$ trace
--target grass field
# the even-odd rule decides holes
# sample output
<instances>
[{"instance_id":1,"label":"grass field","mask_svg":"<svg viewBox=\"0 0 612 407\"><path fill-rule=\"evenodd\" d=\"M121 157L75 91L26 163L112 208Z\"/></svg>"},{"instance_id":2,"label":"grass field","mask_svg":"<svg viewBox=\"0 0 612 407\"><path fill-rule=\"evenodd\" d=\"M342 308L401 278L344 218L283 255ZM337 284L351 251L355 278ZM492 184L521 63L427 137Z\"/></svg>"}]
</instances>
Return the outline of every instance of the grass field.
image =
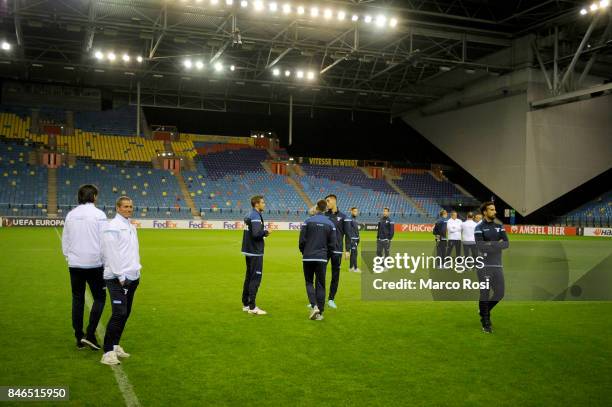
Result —
<instances>
[{"instance_id":1,"label":"grass field","mask_svg":"<svg viewBox=\"0 0 612 407\"><path fill-rule=\"evenodd\" d=\"M295 406L343 406L350 405L377 406L422 405L555 406L610 405L612 394L612 302L502 302L494 312L495 334L482 335L474 302L373 302L360 300L360 276L349 272L344 261L336 310L327 310L325 321L315 322L307 320L306 297L295 232L274 232L267 241L263 280L257 303L270 314L261 318L242 313L240 299L245 259L239 254L240 231L140 230L142 279L121 345L133 356L121 364L142 406ZM2 279L0 286L0 386L69 386L71 402L57 405L105 406L126 404L110 367L98 363L102 353L75 349L71 327L69 276L58 238L61 229L0 229L0 260ZM430 239L430 235L403 234L398 239ZM106 325L110 309L108 301L102 321ZM374 235L366 233L363 239L373 239Z\"/></svg>"}]
</instances>

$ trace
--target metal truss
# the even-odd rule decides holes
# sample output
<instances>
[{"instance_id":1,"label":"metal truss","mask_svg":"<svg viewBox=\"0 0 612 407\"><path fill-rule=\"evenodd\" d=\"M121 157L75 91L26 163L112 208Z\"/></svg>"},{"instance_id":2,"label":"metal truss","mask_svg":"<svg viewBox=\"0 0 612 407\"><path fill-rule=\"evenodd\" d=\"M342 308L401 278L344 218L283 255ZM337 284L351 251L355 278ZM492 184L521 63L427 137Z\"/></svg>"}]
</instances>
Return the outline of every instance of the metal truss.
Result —
<instances>
[{"instance_id":1,"label":"metal truss","mask_svg":"<svg viewBox=\"0 0 612 407\"><path fill-rule=\"evenodd\" d=\"M0 74L8 77L35 80L56 80L61 82L103 87L130 94L140 82L144 104L148 94L178 107L223 110L229 101L284 104L292 94L294 103L315 107L387 111L403 109L436 99L455 88L435 86L431 80L442 74L441 67L459 67L473 71L504 73L515 67L481 63L482 57L512 46L513 34L507 28L519 21L534 21L535 16L556 16L568 7L556 8L551 0L538 7L517 8L504 15L488 6L489 2L471 2L459 0L441 0L331 1L327 3L374 13L383 11L400 16L398 28L381 31L363 25L315 22L303 18L261 15L239 9L201 8L176 0L9 0L10 6L1 23L15 33L18 52L1 56ZM144 56L144 64L99 63L92 56L94 49L114 49ZM271 73L272 67L315 70L319 75L313 83L274 78ZM237 68L222 75L208 71L185 70L181 62L186 58L201 59L209 63L219 61Z\"/></svg>"}]
</instances>

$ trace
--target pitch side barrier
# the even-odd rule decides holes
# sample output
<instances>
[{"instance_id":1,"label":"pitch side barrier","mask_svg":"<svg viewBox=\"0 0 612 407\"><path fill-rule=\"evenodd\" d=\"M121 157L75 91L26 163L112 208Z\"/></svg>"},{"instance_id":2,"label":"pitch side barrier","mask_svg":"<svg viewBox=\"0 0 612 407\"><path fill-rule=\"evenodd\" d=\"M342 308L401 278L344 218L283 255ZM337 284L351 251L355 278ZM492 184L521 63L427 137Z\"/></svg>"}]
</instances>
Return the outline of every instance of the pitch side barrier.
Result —
<instances>
[{"instance_id":1,"label":"pitch side barrier","mask_svg":"<svg viewBox=\"0 0 612 407\"><path fill-rule=\"evenodd\" d=\"M131 222L138 228L147 229L181 229L204 230L244 230L244 222L233 220L183 220L161 219L135 219ZM554 236L581 236L612 237L612 228L569 227L532 225L505 225L506 232L510 234ZM64 219L55 219L39 217L0 217L2 227L64 227ZM301 222L292 222L271 220L265 222L267 229L271 231L300 231ZM433 224L395 224L395 233L410 232L423 232L432 233ZM360 223L360 231L377 231L377 224L369 223Z\"/></svg>"}]
</instances>

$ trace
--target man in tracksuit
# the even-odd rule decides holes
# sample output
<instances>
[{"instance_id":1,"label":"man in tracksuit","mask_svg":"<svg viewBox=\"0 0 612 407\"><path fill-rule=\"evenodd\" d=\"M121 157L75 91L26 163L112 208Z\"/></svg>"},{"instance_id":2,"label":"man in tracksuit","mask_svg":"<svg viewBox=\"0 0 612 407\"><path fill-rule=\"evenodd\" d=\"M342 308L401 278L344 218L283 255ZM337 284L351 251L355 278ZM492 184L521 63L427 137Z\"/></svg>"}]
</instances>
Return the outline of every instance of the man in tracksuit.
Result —
<instances>
[{"instance_id":1,"label":"man in tracksuit","mask_svg":"<svg viewBox=\"0 0 612 407\"><path fill-rule=\"evenodd\" d=\"M324 215L327 205L326 200L321 200L317 202L315 215L311 216L302 224L299 239L299 248L303 256L303 268L307 294L311 309L310 320L322 320L325 301L325 277L328 260L331 258L336 247L336 231L335 227L328 217ZM316 288L313 282L316 276Z\"/></svg>"},{"instance_id":2,"label":"man in tracksuit","mask_svg":"<svg viewBox=\"0 0 612 407\"><path fill-rule=\"evenodd\" d=\"M389 217L389 208L383 208L383 215L378 223L377 234L377 256L382 257L384 252L384 257L388 257L390 249L390 244L394 236L394 223Z\"/></svg>"},{"instance_id":3,"label":"man in tracksuit","mask_svg":"<svg viewBox=\"0 0 612 407\"><path fill-rule=\"evenodd\" d=\"M94 185L88 184L80 187L78 191L78 206L66 215L62 237L62 249L68 263L72 295L72 324L76 339L76 345L79 350L88 345L93 351L101 348L96 339L95 332L103 312L106 299L102 250L102 232L108 223L105 213L95 206L98 196L98 189ZM86 333L83 332L83 318L85 302L86 284L89 285L93 300Z\"/></svg>"},{"instance_id":4,"label":"man in tracksuit","mask_svg":"<svg viewBox=\"0 0 612 407\"><path fill-rule=\"evenodd\" d=\"M495 222L496 211L494 203L490 201L482 204L480 210L483 216L482 222L476 226L474 233L475 239L479 253L483 258L484 267L477 270L478 274L479 282L488 282L488 288L480 289L479 310L483 332L488 333L492 333L492 326L490 316L492 309L500 302L504 295L505 287L502 263L502 250L509 248L508 238L503 225Z\"/></svg>"},{"instance_id":5,"label":"man in tracksuit","mask_svg":"<svg viewBox=\"0 0 612 407\"><path fill-rule=\"evenodd\" d=\"M447 242L447 217L448 215L446 210L442 209L439 214L440 216L436 222L433 229L433 235L435 236L436 244L436 255L440 258L442 263L444 262L444 258L446 254Z\"/></svg>"},{"instance_id":6,"label":"man in tracksuit","mask_svg":"<svg viewBox=\"0 0 612 407\"><path fill-rule=\"evenodd\" d=\"M104 264L104 279L108 293L111 299L112 313L107 326L103 344L104 353L100 362L109 365L116 365L121 363L118 358L127 358L131 356L123 349L120 343L127 321L131 313L135 292L139 285L142 267L140 263L139 245L136 227L131 222L133 211L133 202L128 196L120 196L116 202L116 216L109 222L102 235L102 248Z\"/></svg>"},{"instance_id":7,"label":"man in tracksuit","mask_svg":"<svg viewBox=\"0 0 612 407\"><path fill-rule=\"evenodd\" d=\"M331 258L331 265L332 275L328 300L328 304L330 308L336 309L335 296L338 289L341 264L344 249L343 245L345 236L350 238L347 231L353 221L349 218L337 208L337 197L333 194L329 194L325 199L327 206L327 210L326 215L333 224L336 230L336 247Z\"/></svg>"},{"instance_id":8,"label":"man in tracksuit","mask_svg":"<svg viewBox=\"0 0 612 407\"><path fill-rule=\"evenodd\" d=\"M351 221L350 227L347 231L350 238L348 236L345 240L345 244L347 248L350 248L350 260L349 271L359 273L361 272L357 265L357 261L358 245L360 240L359 231L359 225L357 219L359 213L358 208L354 207L351 210Z\"/></svg>"},{"instance_id":9,"label":"man in tracksuit","mask_svg":"<svg viewBox=\"0 0 612 407\"><path fill-rule=\"evenodd\" d=\"M268 313L256 306L256 295L261 282L263 269L264 242L264 238L269 235L269 231L265 229L262 213L265 208L265 202L263 196L258 195L251 198L252 212L243 220L246 227L243 232L242 252L245 256L246 262L246 272L243 287L242 299L243 307L243 311L255 315L265 315Z\"/></svg>"}]
</instances>

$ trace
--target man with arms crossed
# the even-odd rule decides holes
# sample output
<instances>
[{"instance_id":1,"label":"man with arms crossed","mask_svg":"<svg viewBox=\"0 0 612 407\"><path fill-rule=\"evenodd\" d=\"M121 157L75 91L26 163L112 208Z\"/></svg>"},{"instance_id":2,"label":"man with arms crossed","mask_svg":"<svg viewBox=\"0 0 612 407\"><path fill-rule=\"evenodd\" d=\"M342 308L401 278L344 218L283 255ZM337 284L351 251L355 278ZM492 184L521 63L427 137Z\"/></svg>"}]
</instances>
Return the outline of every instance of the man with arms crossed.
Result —
<instances>
[{"instance_id":1,"label":"man with arms crossed","mask_svg":"<svg viewBox=\"0 0 612 407\"><path fill-rule=\"evenodd\" d=\"M265 229L262 213L265 208L265 202L263 196L258 195L251 198L252 211L244 220L246 228L243 232L242 252L245 256L246 262L246 271L242 295L243 311L253 315L265 315L268 313L256 306L256 295L261 282L263 270L264 238L269 235L269 231Z\"/></svg>"},{"instance_id":2,"label":"man with arms crossed","mask_svg":"<svg viewBox=\"0 0 612 407\"><path fill-rule=\"evenodd\" d=\"M299 240L299 249L303 256L303 268L307 294L311 309L310 320L322 320L325 302L325 277L328 260L331 258L336 247L336 231L334 225L324 214L327 203L323 200L319 200L316 206L316 214L308 218L303 224L301 228ZM316 276L316 288L314 280Z\"/></svg>"},{"instance_id":3,"label":"man with arms crossed","mask_svg":"<svg viewBox=\"0 0 612 407\"><path fill-rule=\"evenodd\" d=\"M447 222L448 239L447 242L447 250L446 255L451 256L453 249L455 249L456 256L461 256L461 234L462 230L461 226L463 222L457 217L457 212L453 210L451 213L451 218Z\"/></svg>"},{"instance_id":4,"label":"man with arms crossed","mask_svg":"<svg viewBox=\"0 0 612 407\"><path fill-rule=\"evenodd\" d=\"M100 346L95 338L95 332L105 306L106 294L104 283L101 239L102 233L107 224L107 219L105 213L95 207L98 195L98 189L93 185L88 184L80 187L78 191L78 206L69 212L66 217L62 237L62 247L63 253L67 260L69 268L72 294L72 325L75 333L77 349L82 349L87 345L93 350L99 350ZM93 299L87 332L83 334L83 318L85 301L86 283L89 286Z\"/></svg>"},{"instance_id":5,"label":"man with arms crossed","mask_svg":"<svg viewBox=\"0 0 612 407\"><path fill-rule=\"evenodd\" d=\"M509 248L508 238L503 225L495 222L496 210L493 202L489 201L483 203L480 208L483 218L482 222L475 227L475 239L479 253L483 256L484 267L477 270L479 282L489 282L489 288L480 290L479 311L483 332L488 333L492 333L492 326L490 316L492 309L500 302L504 295L505 291L505 287L502 263L502 250Z\"/></svg>"},{"instance_id":6,"label":"man with arms crossed","mask_svg":"<svg viewBox=\"0 0 612 407\"><path fill-rule=\"evenodd\" d=\"M104 278L111 300L112 314L108 323L104 340L104 354L100 362L109 365L121 364L117 357L126 358L130 356L119 344L124 329L131 312L135 292L139 285L141 268L139 252L139 246L136 228L130 222L133 212L133 202L128 196L120 196L116 202L116 216L109 222L108 227L104 230L102 243L105 267L104 272Z\"/></svg>"}]
</instances>

